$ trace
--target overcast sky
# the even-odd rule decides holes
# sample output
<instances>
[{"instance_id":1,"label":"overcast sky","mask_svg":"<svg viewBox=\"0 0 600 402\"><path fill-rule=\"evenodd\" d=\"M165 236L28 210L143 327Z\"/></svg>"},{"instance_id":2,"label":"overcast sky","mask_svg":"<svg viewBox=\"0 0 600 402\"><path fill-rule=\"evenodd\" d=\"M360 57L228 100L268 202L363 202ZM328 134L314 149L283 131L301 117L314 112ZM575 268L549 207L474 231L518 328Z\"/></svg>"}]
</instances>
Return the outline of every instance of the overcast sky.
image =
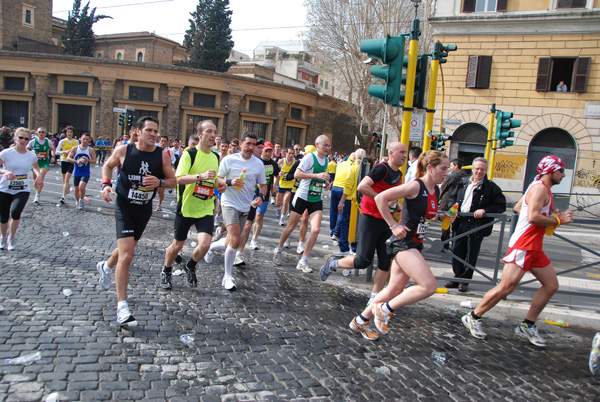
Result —
<instances>
[{"instance_id":1,"label":"overcast sky","mask_svg":"<svg viewBox=\"0 0 600 402\"><path fill-rule=\"evenodd\" d=\"M99 35L107 34L148 31L175 41L182 43L185 32L189 27L190 12L195 10L198 0L90 0L90 8L97 7L96 13L108 15L114 19L103 19L94 25L94 32ZM305 29L306 13L302 0L230 0L230 8L233 12L231 25L234 49L251 56L254 49L262 40L299 40L298 34ZM53 16L64 19L68 19L68 11L72 9L73 0L53 0ZM82 0L82 7L86 4L87 0Z\"/></svg>"}]
</instances>

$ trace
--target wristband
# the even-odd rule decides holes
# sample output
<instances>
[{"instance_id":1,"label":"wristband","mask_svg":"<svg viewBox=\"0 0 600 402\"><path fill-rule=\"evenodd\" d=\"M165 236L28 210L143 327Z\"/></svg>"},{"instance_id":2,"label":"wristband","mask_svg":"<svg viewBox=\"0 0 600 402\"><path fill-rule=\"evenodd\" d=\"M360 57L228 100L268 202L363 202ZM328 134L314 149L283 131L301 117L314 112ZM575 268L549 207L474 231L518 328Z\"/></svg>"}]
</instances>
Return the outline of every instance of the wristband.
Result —
<instances>
[{"instance_id":1,"label":"wristband","mask_svg":"<svg viewBox=\"0 0 600 402\"><path fill-rule=\"evenodd\" d=\"M232 186L232 181L229 179L226 180L226 185L228 186Z\"/></svg>"},{"instance_id":2,"label":"wristband","mask_svg":"<svg viewBox=\"0 0 600 402\"><path fill-rule=\"evenodd\" d=\"M265 195L264 195L261 193L259 193L259 195L264 202L266 198Z\"/></svg>"},{"instance_id":3,"label":"wristband","mask_svg":"<svg viewBox=\"0 0 600 402\"><path fill-rule=\"evenodd\" d=\"M165 187L166 185L166 184L164 179L160 179L160 183L159 186L161 187Z\"/></svg>"},{"instance_id":4,"label":"wristband","mask_svg":"<svg viewBox=\"0 0 600 402\"><path fill-rule=\"evenodd\" d=\"M557 227L561 225L561 221L559 217L555 217L555 218L557 222L556 227L557 225Z\"/></svg>"},{"instance_id":5,"label":"wristband","mask_svg":"<svg viewBox=\"0 0 600 402\"><path fill-rule=\"evenodd\" d=\"M395 225L389 226L390 230L392 230L399 225L397 223L393 224Z\"/></svg>"},{"instance_id":6,"label":"wristband","mask_svg":"<svg viewBox=\"0 0 600 402\"><path fill-rule=\"evenodd\" d=\"M107 183L105 182L101 184L101 190L103 190L107 187L111 187L112 189L112 185L111 183Z\"/></svg>"},{"instance_id":7,"label":"wristband","mask_svg":"<svg viewBox=\"0 0 600 402\"><path fill-rule=\"evenodd\" d=\"M103 178L101 182L101 184L103 184L108 183L112 185L111 183L111 179L107 178Z\"/></svg>"}]
</instances>

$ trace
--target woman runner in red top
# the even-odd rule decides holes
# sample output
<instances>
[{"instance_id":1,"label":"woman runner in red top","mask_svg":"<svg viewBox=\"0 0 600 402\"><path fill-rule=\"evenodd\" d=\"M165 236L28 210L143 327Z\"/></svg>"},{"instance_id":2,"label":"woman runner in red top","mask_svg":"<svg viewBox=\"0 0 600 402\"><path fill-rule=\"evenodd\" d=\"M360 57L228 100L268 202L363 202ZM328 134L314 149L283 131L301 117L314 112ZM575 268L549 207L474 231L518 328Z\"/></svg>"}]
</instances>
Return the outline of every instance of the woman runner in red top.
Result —
<instances>
[{"instance_id":1,"label":"woman runner in red top","mask_svg":"<svg viewBox=\"0 0 600 402\"><path fill-rule=\"evenodd\" d=\"M378 340L378 334L369 327L370 318L374 317L375 325L380 334L389 334L388 322L396 309L431 296L437 288L437 282L429 266L421 254L424 238L431 220L438 217L438 207L439 189L437 185L441 184L447 175L449 164L448 156L438 151L429 151L419 156L417 169L416 180L387 190L377 195L375 201L382 216L389 225L393 235L386 243L389 255L394 255L393 259L389 284L360 315L355 317L350 324L350 328L369 340ZM402 221L397 225L389 209L389 205L403 198ZM417 284L405 290L408 279L413 279Z\"/></svg>"}]
</instances>

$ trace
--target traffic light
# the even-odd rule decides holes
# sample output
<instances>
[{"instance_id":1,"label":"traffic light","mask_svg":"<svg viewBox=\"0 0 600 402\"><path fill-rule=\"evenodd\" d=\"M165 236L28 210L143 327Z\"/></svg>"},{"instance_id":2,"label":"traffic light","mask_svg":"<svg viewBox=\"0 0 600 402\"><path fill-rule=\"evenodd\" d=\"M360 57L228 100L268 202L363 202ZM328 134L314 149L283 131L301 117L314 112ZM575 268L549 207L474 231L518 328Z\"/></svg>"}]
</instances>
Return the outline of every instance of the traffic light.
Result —
<instances>
[{"instance_id":1,"label":"traffic light","mask_svg":"<svg viewBox=\"0 0 600 402\"><path fill-rule=\"evenodd\" d=\"M425 54L417 56L417 58L413 103L413 108L422 109L424 108L424 100L426 88L428 67L428 55ZM408 71L409 57L403 57L403 67ZM402 73L402 84L406 85L408 77L408 73ZM400 102L405 103L405 91L400 91Z\"/></svg>"},{"instance_id":2,"label":"traffic light","mask_svg":"<svg viewBox=\"0 0 600 402\"><path fill-rule=\"evenodd\" d=\"M443 134L438 137L438 145L437 150L442 151L442 152L445 151L446 140L447 141L452 139L452 136Z\"/></svg>"},{"instance_id":3,"label":"traffic light","mask_svg":"<svg viewBox=\"0 0 600 402\"><path fill-rule=\"evenodd\" d=\"M134 116L132 115L127 115L127 129L129 130L133 126L133 122Z\"/></svg>"},{"instance_id":4,"label":"traffic light","mask_svg":"<svg viewBox=\"0 0 600 402\"><path fill-rule=\"evenodd\" d=\"M375 139L375 148L376 150L380 150L382 146L382 134L374 131L373 136Z\"/></svg>"},{"instance_id":5,"label":"traffic light","mask_svg":"<svg viewBox=\"0 0 600 402\"><path fill-rule=\"evenodd\" d=\"M126 121L127 115L125 113L121 113L119 116L119 125L125 127L126 123Z\"/></svg>"},{"instance_id":6,"label":"traffic light","mask_svg":"<svg viewBox=\"0 0 600 402\"><path fill-rule=\"evenodd\" d=\"M512 120L513 114L512 112L503 112L499 110L496 113L496 134L495 138L497 142L496 149L500 149L515 145L513 140L508 140L508 138L513 138L515 134L511 129L521 126L521 120L513 119Z\"/></svg>"},{"instance_id":7,"label":"traffic light","mask_svg":"<svg viewBox=\"0 0 600 402\"><path fill-rule=\"evenodd\" d=\"M360 50L368 55L370 58L382 60L385 65L372 65L370 71L373 76L381 80L385 81L385 85L370 85L368 92L371 95L382 100L386 103L397 107L399 103L400 90L402 73L402 66L404 55L405 40L403 36L395 37L388 35L383 39L378 39L362 40Z\"/></svg>"},{"instance_id":8,"label":"traffic light","mask_svg":"<svg viewBox=\"0 0 600 402\"><path fill-rule=\"evenodd\" d=\"M438 136L434 134L432 134L431 137L431 144L430 149L434 150L438 150Z\"/></svg>"},{"instance_id":9,"label":"traffic light","mask_svg":"<svg viewBox=\"0 0 600 402\"><path fill-rule=\"evenodd\" d=\"M441 45L443 44L439 41L435 43L433 58L433 59L438 60L440 64L446 63L447 62L446 57L448 56L448 52L451 51L456 51L458 46L454 45Z\"/></svg>"}]
</instances>

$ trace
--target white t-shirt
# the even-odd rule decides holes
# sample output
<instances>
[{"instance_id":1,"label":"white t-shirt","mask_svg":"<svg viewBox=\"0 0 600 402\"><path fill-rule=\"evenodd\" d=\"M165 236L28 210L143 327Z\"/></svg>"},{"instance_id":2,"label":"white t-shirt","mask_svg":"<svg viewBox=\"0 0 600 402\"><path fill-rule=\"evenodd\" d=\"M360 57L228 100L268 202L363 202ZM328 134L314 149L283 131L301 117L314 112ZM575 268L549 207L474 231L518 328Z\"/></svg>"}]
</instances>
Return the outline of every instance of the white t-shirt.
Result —
<instances>
[{"instance_id":1,"label":"white t-shirt","mask_svg":"<svg viewBox=\"0 0 600 402\"><path fill-rule=\"evenodd\" d=\"M246 169L246 176L243 189L238 190L233 186L228 187L221 199L222 206L232 207L240 212L247 212L252 208L250 204L254 197L256 183L266 184L265 170L263 162L258 158L254 156L247 160L242 157L240 153L229 155L221 161L218 176L226 179L224 180L232 180L237 178L242 174L242 170Z\"/></svg>"},{"instance_id":2,"label":"white t-shirt","mask_svg":"<svg viewBox=\"0 0 600 402\"><path fill-rule=\"evenodd\" d=\"M417 158L411 163L409 163L409 168L408 166L407 171L404 183L407 183L415 179L416 179L416 175L418 163L418 162Z\"/></svg>"},{"instance_id":3,"label":"white t-shirt","mask_svg":"<svg viewBox=\"0 0 600 402\"><path fill-rule=\"evenodd\" d=\"M38 158L31 150L23 154L19 153L15 148L9 148L0 152L0 158L3 162L4 169L11 171L17 178L13 180L7 180L5 174L1 175L0 184L0 192L11 194L16 194L25 191L30 191L29 183L30 175L30 169L33 164L37 162Z\"/></svg>"},{"instance_id":4,"label":"white t-shirt","mask_svg":"<svg viewBox=\"0 0 600 402\"><path fill-rule=\"evenodd\" d=\"M327 166L328 162L327 156L320 158L316 152L308 153L301 159L297 169L301 170L305 173L313 173L314 161L313 154L317 159L319 164ZM304 179L299 182L298 188L295 194L295 198L298 197L306 201L308 197L308 192L311 180L312 179Z\"/></svg>"}]
</instances>

